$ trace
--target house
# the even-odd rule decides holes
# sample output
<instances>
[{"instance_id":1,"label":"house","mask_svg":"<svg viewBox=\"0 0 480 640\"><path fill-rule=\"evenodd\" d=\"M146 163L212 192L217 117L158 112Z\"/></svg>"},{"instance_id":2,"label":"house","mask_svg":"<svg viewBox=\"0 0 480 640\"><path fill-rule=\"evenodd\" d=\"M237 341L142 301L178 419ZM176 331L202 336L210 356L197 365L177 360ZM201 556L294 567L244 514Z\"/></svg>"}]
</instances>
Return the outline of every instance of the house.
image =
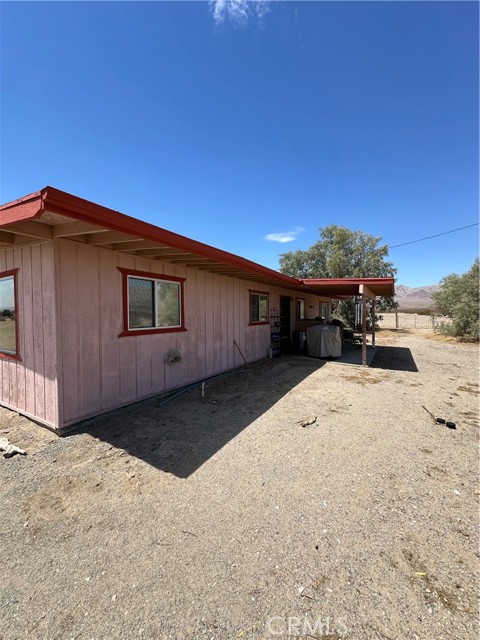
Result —
<instances>
[{"instance_id":1,"label":"house","mask_svg":"<svg viewBox=\"0 0 480 640\"><path fill-rule=\"evenodd\" d=\"M42 190L0 207L0 403L60 432L76 422L190 383L268 356L271 343L271 319L282 314L284 337L290 340L297 318L311 318L328 313L330 296L322 294L302 282L232 254L157 227L47 186Z\"/></svg>"},{"instance_id":2,"label":"house","mask_svg":"<svg viewBox=\"0 0 480 640\"><path fill-rule=\"evenodd\" d=\"M0 404L61 433L80 421L265 357L272 351L272 334L289 344L293 335L315 317L329 317L331 299L355 294L373 298L377 295L393 295L393 278L301 281L234 255L50 187L0 206Z\"/></svg>"}]
</instances>

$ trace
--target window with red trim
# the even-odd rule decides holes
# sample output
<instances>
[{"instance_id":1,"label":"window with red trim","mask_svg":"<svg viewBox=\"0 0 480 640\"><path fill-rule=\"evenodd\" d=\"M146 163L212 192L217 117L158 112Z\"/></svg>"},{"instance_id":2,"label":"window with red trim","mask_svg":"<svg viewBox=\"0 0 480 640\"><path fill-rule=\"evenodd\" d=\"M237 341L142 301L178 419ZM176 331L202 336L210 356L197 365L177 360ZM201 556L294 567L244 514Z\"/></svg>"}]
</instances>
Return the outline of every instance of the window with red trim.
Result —
<instances>
[{"instance_id":1,"label":"window with red trim","mask_svg":"<svg viewBox=\"0 0 480 640\"><path fill-rule=\"evenodd\" d=\"M19 269L0 273L0 355L3 357L19 358L18 349L17 303L16 302L17 294L16 289L17 285L16 278Z\"/></svg>"},{"instance_id":2,"label":"window with red trim","mask_svg":"<svg viewBox=\"0 0 480 640\"><path fill-rule=\"evenodd\" d=\"M250 291L250 324L264 324L269 322L269 297L268 293L254 291Z\"/></svg>"},{"instance_id":3,"label":"window with red trim","mask_svg":"<svg viewBox=\"0 0 480 640\"><path fill-rule=\"evenodd\" d=\"M183 286L184 279L132 270L118 269L122 272L123 278L124 331L122 335L176 331L184 331Z\"/></svg>"}]
</instances>

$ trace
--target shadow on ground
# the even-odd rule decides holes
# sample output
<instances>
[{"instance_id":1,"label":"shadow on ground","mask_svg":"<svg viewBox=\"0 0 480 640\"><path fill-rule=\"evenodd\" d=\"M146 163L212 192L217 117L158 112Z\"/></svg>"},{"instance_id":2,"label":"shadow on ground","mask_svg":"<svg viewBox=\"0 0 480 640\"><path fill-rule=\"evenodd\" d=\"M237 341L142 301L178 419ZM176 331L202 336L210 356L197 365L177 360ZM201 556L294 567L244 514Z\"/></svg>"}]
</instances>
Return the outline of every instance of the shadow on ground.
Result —
<instances>
[{"instance_id":1,"label":"shadow on ground","mask_svg":"<svg viewBox=\"0 0 480 640\"><path fill-rule=\"evenodd\" d=\"M155 398L108 413L80 425L74 432L83 432L119 448L157 468L185 479L194 472L224 446L269 409L287 393L326 363L320 361L286 356L277 359L260 361L233 375L205 383L205 399L200 398L200 387L191 389L181 396L162 406L165 396Z\"/></svg>"},{"instance_id":2,"label":"shadow on ground","mask_svg":"<svg viewBox=\"0 0 480 640\"><path fill-rule=\"evenodd\" d=\"M418 372L418 369L416 365L410 349L405 347L385 346L378 346L369 368L374 368L401 371Z\"/></svg>"}]
</instances>

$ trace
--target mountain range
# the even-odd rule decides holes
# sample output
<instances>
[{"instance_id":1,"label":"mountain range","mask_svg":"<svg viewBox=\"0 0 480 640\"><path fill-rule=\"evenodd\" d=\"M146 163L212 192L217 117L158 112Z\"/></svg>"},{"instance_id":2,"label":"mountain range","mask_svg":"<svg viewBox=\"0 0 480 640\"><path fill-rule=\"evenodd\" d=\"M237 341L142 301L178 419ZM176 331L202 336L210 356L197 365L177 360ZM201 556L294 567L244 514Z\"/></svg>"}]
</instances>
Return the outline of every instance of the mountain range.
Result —
<instances>
[{"instance_id":1,"label":"mountain range","mask_svg":"<svg viewBox=\"0 0 480 640\"><path fill-rule=\"evenodd\" d=\"M399 305L399 310L407 309L412 310L416 309L420 310L433 308L433 303L432 294L441 288L439 284L436 284L419 287L411 287L404 285L395 285L395 300Z\"/></svg>"}]
</instances>

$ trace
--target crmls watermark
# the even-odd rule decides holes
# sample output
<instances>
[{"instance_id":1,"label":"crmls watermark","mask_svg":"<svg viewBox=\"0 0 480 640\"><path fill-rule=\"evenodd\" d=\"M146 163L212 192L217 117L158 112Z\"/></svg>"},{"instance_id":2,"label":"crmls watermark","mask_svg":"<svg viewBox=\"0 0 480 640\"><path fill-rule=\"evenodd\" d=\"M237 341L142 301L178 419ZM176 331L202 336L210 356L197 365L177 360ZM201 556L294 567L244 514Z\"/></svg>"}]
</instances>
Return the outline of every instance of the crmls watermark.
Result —
<instances>
[{"instance_id":1,"label":"crmls watermark","mask_svg":"<svg viewBox=\"0 0 480 640\"><path fill-rule=\"evenodd\" d=\"M310 635L320 637L323 635L327 636L334 633L340 636L348 632L347 622L345 616L340 616L335 618L330 616L313 618L306 615L304 617L292 616L273 616L267 619L266 624L267 631L274 637L296 637Z\"/></svg>"}]
</instances>

